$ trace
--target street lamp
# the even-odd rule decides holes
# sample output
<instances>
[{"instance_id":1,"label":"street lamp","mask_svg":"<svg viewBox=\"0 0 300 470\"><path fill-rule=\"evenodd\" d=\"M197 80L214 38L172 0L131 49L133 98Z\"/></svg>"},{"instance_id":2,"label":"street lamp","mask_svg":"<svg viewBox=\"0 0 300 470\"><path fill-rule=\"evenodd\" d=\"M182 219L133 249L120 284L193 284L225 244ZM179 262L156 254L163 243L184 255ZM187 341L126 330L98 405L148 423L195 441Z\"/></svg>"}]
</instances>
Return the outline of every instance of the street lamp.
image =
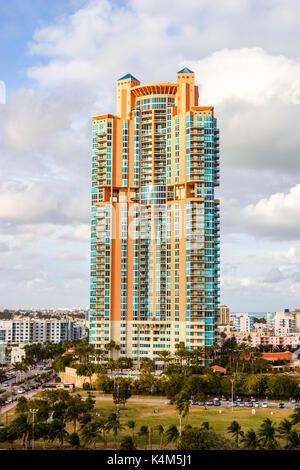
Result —
<instances>
[{"instance_id":1,"label":"street lamp","mask_svg":"<svg viewBox=\"0 0 300 470\"><path fill-rule=\"evenodd\" d=\"M30 409L31 410L29 410L31 414L32 412L33 418L33 429L32 444L32 450L34 450L34 433L35 417L35 413L39 412L38 411L38 409Z\"/></svg>"}]
</instances>

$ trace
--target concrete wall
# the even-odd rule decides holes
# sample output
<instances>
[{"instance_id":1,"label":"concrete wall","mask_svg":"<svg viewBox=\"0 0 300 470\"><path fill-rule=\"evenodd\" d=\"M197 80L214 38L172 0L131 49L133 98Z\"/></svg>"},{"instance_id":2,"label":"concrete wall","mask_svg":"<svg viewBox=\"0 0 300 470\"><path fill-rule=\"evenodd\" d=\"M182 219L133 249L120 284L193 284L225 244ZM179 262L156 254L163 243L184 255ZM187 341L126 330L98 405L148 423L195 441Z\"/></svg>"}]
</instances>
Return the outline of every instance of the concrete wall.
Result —
<instances>
[{"instance_id":1,"label":"concrete wall","mask_svg":"<svg viewBox=\"0 0 300 470\"><path fill-rule=\"evenodd\" d=\"M65 372L61 372L58 374L62 381L62 382L66 383L70 383L74 384L75 387L82 388L84 383L93 384L96 382L97 378L97 374L93 374L90 379L90 377L82 377L77 375L76 373L76 369L74 368L66 367Z\"/></svg>"}]
</instances>

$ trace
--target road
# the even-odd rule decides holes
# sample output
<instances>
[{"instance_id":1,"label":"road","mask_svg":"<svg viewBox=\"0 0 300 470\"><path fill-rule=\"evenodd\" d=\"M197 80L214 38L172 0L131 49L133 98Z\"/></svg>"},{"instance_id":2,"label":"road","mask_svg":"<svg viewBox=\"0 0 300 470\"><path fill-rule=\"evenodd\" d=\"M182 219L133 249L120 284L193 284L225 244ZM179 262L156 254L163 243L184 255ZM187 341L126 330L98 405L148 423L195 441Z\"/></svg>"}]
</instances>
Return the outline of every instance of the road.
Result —
<instances>
[{"instance_id":1,"label":"road","mask_svg":"<svg viewBox=\"0 0 300 470\"><path fill-rule=\"evenodd\" d=\"M2 415L14 408L17 404L17 400L13 402L8 404L0 408L0 415ZM21 395L23 396L27 399L31 399L34 395L43 390L42 388L31 391Z\"/></svg>"}]
</instances>

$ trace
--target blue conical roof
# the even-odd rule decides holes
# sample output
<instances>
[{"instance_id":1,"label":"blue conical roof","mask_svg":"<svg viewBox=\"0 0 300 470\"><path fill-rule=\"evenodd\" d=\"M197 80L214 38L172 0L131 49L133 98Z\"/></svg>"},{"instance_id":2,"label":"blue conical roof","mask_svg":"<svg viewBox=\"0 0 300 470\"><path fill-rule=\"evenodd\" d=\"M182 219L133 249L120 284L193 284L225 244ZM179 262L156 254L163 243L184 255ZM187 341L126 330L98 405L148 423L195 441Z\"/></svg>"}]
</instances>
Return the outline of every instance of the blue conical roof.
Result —
<instances>
[{"instance_id":1,"label":"blue conical roof","mask_svg":"<svg viewBox=\"0 0 300 470\"><path fill-rule=\"evenodd\" d=\"M140 81L134 77L134 76L129 73L127 74L122 77L118 79L118 81L126 79L132 79L136 81Z\"/></svg>"},{"instance_id":2,"label":"blue conical roof","mask_svg":"<svg viewBox=\"0 0 300 470\"><path fill-rule=\"evenodd\" d=\"M184 68L177 73L195 73L188 68L186 67Z\"/></svg>"}]
</instances>

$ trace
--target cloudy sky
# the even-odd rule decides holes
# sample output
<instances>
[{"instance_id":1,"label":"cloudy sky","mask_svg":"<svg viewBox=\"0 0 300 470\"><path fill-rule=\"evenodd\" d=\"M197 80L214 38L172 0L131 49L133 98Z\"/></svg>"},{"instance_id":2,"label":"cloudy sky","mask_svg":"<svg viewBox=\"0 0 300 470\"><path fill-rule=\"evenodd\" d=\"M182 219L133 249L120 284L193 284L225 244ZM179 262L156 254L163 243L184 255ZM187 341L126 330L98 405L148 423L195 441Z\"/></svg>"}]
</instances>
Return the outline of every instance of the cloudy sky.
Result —
<instances>
[{"instance_id":1,"label":"cloudy sky","mask_svg":"<svg viewBox=\"0 0 300 470\"><path fill-rule=\"evenodd\" d=\"M87 306L89 299L89 212L91 161L90 118L94 113L115 112L116 79L129 72L144 82L161 81L176 81L176 72L185 65L194 70L200 90L200 105L215 105L221 136L221 186L217 192L221 200L221 302L229 305L233 311L273 311L300 306L300 261L298 244L300 240L300 135L299 128L300 106L300 4L298 0L190 0L51 0L12 0L0 3L0 80L6 83L7 103L0 106L0 304L9 308L39 306Z\"/></svg>"}]
</instances>

